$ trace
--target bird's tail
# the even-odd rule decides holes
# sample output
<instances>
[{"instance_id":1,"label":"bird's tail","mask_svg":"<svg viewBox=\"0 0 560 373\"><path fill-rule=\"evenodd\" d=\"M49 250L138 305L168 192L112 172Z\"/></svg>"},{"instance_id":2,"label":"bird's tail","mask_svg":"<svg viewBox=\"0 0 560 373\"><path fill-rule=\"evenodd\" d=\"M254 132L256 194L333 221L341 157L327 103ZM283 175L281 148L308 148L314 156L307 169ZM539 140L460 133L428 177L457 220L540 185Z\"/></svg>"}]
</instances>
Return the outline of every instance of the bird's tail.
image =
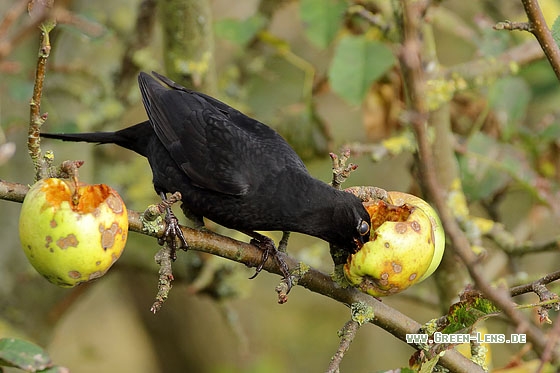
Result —
<instances>
[{"instance_id":1,"label":"bird's tail","mask_svg":"<svg viewBox=\"0 0 560 373\"><path fill-rule=\"evenodd\" d=\"M79 133L40 133L41 137L73 142L84 142L100 144L107 144L111 143L136 152L141 155L146 156L147 143L151 137L155 135L148 121L114 132L101 132Z\"/></svg>"},{"instance_id":2,"label":"bird's tail","mask_svg":"<svg viewBox=\"0 0 560 373\"><path fill-rule=\"evenodd\" d=\"M41 133L41 137L48 138L56 139L64 141L77 142L85 142L102 144L109 143L113 143L118 144L118 139L116 139L115 132L93 132L91 133Z\"/></svg>"}]
</instances>

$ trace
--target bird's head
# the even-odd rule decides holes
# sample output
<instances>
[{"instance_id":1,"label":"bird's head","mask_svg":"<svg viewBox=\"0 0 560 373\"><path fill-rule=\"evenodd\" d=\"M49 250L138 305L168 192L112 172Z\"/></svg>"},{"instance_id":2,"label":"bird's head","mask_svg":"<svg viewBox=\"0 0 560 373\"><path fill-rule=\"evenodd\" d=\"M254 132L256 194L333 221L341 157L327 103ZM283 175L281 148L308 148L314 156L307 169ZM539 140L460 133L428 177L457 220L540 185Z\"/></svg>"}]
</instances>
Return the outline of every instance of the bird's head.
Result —
<instances>
[{"instance_id":1,"label":"bird's head","mask_svg":"<svg viewBox=\"0 0 560 373\"><path fill-rule=\"evenodd\" d=\"M370 224L369 219L367 221L362 218L361 217L356 228L357 236L355 239L356 247L361 248L365 243L369 241L370 233ZM367 216L369 217L369 213Z\"/></svg>"},{"instance_id":2,"label":"bird's head","mask_svg":"<svg viewBox=\"0 0 560 373\"><path fill-rule=\"evenodd\" d=\"M333 213L333 221L334 225L329 233L330 237L326 240L335 245L348 252L354 252L360 249L365 243L369 241L370 235L370 216L359 198L348 192L341 192L340 200Z\"/></svg>"}]
</instances>

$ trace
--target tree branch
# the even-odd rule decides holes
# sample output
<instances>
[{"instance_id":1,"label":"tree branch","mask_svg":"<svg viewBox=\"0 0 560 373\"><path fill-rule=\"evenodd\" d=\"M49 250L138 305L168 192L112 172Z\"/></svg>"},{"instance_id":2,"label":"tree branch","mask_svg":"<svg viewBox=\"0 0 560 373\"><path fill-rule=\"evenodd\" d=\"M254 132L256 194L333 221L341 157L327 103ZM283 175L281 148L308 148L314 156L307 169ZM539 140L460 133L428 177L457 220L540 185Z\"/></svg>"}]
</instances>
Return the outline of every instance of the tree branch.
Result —
<instances>
[{"instance_id":1,"label":"tree branch","mask_svg":"<svg viewBox=\"0 0 560 373\"><path fill-rule=\"evenodd\" d=\"M540 7L537 0L522 0L522 2L530 24L529 28L540 44L558 79L560 80L560 50L553 37L547 25Z\"/></svg>"},{"instance_id":2,"label":"tree branch","mask_svg":"<svg viewBox=\"0 0 560 373\"><path fill-rule=\"evenodd\" d=\"M493 287L485 278L481 267L476 256L471 249L468 239L462 231L446 203L446 199L437 180L434 168L433 154L429 143L427 131L427 119L429 115L425 101L425 79L420 50L421 41L420 32L420 23L425 10L424 3L401 0L402 11L403 39L399 59L404 78L404 82L408 98L409 118L416 136L418 144L419 162L420 171L423 176L423 180L437 209L446 233L452 244L453 249L465 264L471 277L480 291L509 317L516 326L518 331L527 333L527 338L534 346L537 353L542 354L547 344L544 334L538 329L529 323L522 313L514 308L509 293L504 289ZM554 360L558 360L560 355L557 351L554 351Z\"/></svg>"},{"instance_id":3,"label":"tree branch","mask_svg":"<svg viewBox=\"0 0 560 373\"><path fill-rule=\"evenodd\" d=\"M550 30L547 25L544 17L538 2L538 0L521 0L522 3L529 22L516 22L506 21L497 23L493 28L497 30L507 30L511 31L516 30L531 32L535 37L540 45L558 79L560 80L560 49L554 39Z\"/></svg>"},{"instance_id":4,"label":"tree branch","mask_svg":"<svg viewBox=\"0 0 560 373\"><path fill-rule=\"evenodd\" d=\"M12 35L8 37L8 30L19 16L27 9L28 0L19 0L5 13L0 23L0 62L11 53L15 46L19 44L28 37L35 34L37 28L48 16L50 12L44 6L34 13L34 16L29 19L19 30Z\"/></svg>"},{"instance_id":5,"label":"tree branch","mask_svg":"<svg viewBox=\"0 0 560 373\"><path fill-rule=\"evenodd\" d=\"M212 17L209 2L192 0L160 0L157 5L163 31L164 55L165 71L172 80L179 82L189 88L193 88L212 94L216 92L217 82L214 55L214 42L212 28Z\"/></svg>"},{"instance_id":6,"label":"tree branch","mask_svg":"<svg viewBox=\"0 0 560 373\"><path fill-rule=\"evenodd\" d=\"M26 195L29 190L29 186L23 184L10 182L0 179L0 199L21 203L22 203Z\"/></svg>"},{"instance_id":7,"label":"tree branch","mask_svg":"<svg viewBox=\"0 0 560 373\"><path fill-rule=\"evenodd\" d=\"M125 50L122 59L120 69L115 78L115 91L118 98L124 102L128 102L128 93L133 84L136 80L140 68L135 60L136 53L146 47L152 39L156 16L156 10L157 0L142 0L138 6L136 21L134 30L131 37L125 44Z\"/></svg>"},{"instance_id":8,"label":"tree branch","mask_svg":"<svg viewBox=\"0 0 560 373\"><path fill-rule=\"evenodd\" d=\"M560 279L560 270L559 270L546 275L539 279L528 284L516 286L510 289L510 293L512 297L531 292L534 292L535 286L536 284L541 285L545 285L552 282L556 281Z\"/></svg>"},{"instance_id":9,"label":"tree branch","mask_svg":"<svg viewBox=\"0 0 560 373\"><path fill-rule=\"evenodd\" d=\"M499 22L495 25L492 27L496 30L507 30L511 31L513 30L526 31L530 32L532 31L531 26L529 23L525 22L514 22L507 20L508 21Z\"/></svg>"},{"instance_id":10,"label":"tree branch","mask_svg":"<svg viewBox=\"0 0 560 373\"><path fill-rule=\"evenodd\" d=\"M351 287L343 288L328 275L310 267L310 269L304 272L297 284L315 293L321 294L348 306L361 302L371 308L375 316L371 322L381 327L401 340L406 342L406 334L417 333L420 329L421 325L414 320L374 298ZM258 265L262 258L262 251L255 246L226 237L213 232L197 230L185 227L181 227L190 249L220 256L252 267ZM454 350L448 350L440 360L441 365L455 372L482 372L478 366ZM17 202L22 202L29 188L24 185L0 180L0 199ZM128 210L129 224L129 230L138 233L155 237L162 237L163 231L148 233L144 231L140 212ZM283 275L275 260L269 260L265 264L263 269L271 273ZM281 253L289 268L298 268L300 263L288 255ZM410 344L414 349L419 347Z\"/></svg>"},{"instance_id":11,"label":"tree branch","mask_svg":"<svg viewBox=\"0 0 560 373\"><path fill-rule=\"evenodd\" d=\"M46 170L46 166L42 154L40 146L40 128L46 120L46 114L41 114L40 110L41 106L41 101L47 61L50 54L51 46L50 44L49 33L55 25L54 21L45 21L41 26L40 41L33 94L30 104L30 119L28 135L28 149L35 171L35 181L44 177Z\"/></svg>"},{"instance_id":12,"label":"tree branch","mask_svg":"<svg viewBox=\"0 0 560 373\"><path fill-rule=\"evenodd\" d=\"M467 81L475 81L478 79L499 76L506 74L510 74L520 66L523 66L540 59L544 57L543 50L535 40L531 40L517 46L513 47L498 55L491 58L483 58L477 59L448 68L443 71L443 77L448 80L458 77Z\"/></svg>"},{"instance_id":13,"label":"tree branch","mask_svg":"<svg viewBox=\"0 0 560 373\"><path fill-rule=\"evenodd\" d=\"M345 354L348 350L361 324L353 320L349 320L339 332L340 340L339 346L336 352L332 358L328 367L325 373L338 373L340 370L340 364Z\"/></svg>"}]
</instances>

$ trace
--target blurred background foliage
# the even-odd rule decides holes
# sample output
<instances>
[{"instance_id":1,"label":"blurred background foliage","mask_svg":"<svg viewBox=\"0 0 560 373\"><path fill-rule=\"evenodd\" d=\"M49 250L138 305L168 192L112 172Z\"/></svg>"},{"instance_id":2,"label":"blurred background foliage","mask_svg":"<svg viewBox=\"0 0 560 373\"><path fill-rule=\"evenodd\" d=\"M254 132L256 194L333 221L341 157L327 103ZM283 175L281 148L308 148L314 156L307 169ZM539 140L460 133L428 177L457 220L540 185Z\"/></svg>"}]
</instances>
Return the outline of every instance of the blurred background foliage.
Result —
<instances>
[{"instance_id":1,"label":"blurred background foliage","mask_svg":"<svg viewBox=\"0 0 560 373\"><path fill-rule=\"evenodd\" d=\"M211 94L280 131L304 159L312 174L328 182L331 176L328 152L350 147L360 168L350 178L349 185L368 185L420 194L421 188L414 164L415 143L407 125L402 80L395 55L399 39L391 2L367 0L256 0L237 2L222 0L147 1L131 0L57 0L54 6L67 11L51 34L52 52L48 62L42 109L49 116L43 131L68 132L120 129L145 119L136 82L136 72L156 70L188 86ZM292 291L288 304L277 306L274 290L278 277L265 273L249 282L251 270L219 258L190 252L181 254L174 266L177 278L169 300L155 317L149 311L157 285L157 267L153 260L158 244L148 237L131 234L124 255L108 274L96 282L73 289L59 289L42 279L25 260L16 233L20 204L2 201L0 219L2 254L0 268L0 336L21 337L44 346L55 362L77 372L295 372L324 370L338 345L337 332L349 317L348 308L299 287ZM446 113L454 135L437 139L436 147L452 147L456 155L442 175L458 175L471 214L503 223L517 241L546 242L558 238L560 144L559 95L558 82L539 48L523 47L534 38L528 33L497 31L491 27L501 20L526 20L520 3L507 0L471 2L452 0L433 2L424 25L430 74L426 99L432 111ZM7 29L0 29L0 48L13 41L11 50L0 49L0 179L32 184L33 172L25 146L29 108L37 56L38 32L34 27L23 39L13 37L31 21L25 12ZM120 192L130 209L141 210L158 200L153 190L147 161L118 147L45 142L42 148L55 150L56 160L85 159L80 175L85 182L110 184ZM348 372L367 372L405 366L413 349L371 324L360 330L340 368ZM482 238L478 245L490 280L514 285L528 282L560 267L557 251L510 256L491 241ZM422 323L444 313L468 280L440 278L429 281L383 301ZM295 234L289 249L290 254L326 272L333 271L327 243ZM501 367L521 355L519 345L491 345L492 367ZM541 0L549 26L560 12L559 0ZM513 333L506 322L487 322L491 333ZM11 0L0 3L0 18L19 3ZM503 63L500 56L517 47L522 51ZM462 267L452 255L444 266ZM244 236L228 231L235 239Z\"/></svg>"}]
</instances>

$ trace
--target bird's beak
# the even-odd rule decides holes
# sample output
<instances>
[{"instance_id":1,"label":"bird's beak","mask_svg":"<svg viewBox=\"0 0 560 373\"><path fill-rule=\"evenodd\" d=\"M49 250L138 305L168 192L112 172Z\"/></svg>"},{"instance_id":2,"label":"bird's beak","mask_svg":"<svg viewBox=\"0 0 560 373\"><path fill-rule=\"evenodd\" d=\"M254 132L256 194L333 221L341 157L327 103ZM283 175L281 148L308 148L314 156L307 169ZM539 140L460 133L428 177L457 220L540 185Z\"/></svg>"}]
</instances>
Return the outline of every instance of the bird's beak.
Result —
<instances>
[{"instance_id":1,"label":"bird's beak","mask_svg":"<svg viewBox=\"0 0 560 373\"><path fill-rule=\"evenodd\" d=\"M368 234L362 236L361 235L359 240L361 243L360 248L367 242L368 242L370 237L368 232Z\"/></svg>"},{"instance_id":2,"label":"bird's beak","mask_svg":"<svg viewBox=\"0 0 560 373\"><path fill-rule=\"evenodd\" d=\"M354 239L357 249L356 251L360 250L363 246L365 243L369 241L369 234L367 234L363 236L359 236L358 238Z\"/></svg>"}]
</instances>

